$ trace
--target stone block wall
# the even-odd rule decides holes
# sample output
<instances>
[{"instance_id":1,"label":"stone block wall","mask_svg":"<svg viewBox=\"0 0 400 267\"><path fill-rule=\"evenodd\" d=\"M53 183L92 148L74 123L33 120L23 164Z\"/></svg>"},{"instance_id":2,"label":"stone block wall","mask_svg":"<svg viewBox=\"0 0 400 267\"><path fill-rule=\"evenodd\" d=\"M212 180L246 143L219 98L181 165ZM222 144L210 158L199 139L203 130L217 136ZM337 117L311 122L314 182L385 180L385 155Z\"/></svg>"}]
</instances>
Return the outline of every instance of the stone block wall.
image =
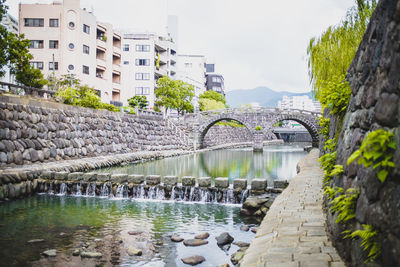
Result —
<instances>
[{"instance_id":1,"label":"stone block wall","mask_svg":"<svg viewBox=\"0 0 400 267\"><path fill-rule=\"evenodd\" d=\"M169 128L167 122L160 116L138 116L66 105L48 101L23 97L0 95L0 167L76 158L97 156L110 154L125 153L142 150L162 150L185 149L189 146L177 136L174 129Z\"/></svg>"},{"instance_id":2,"label":"stone block wall","mask_svg":"<svg viewBox=\"0 0 400 267\"><path fill-rule=\"evenodd\" d=\"M248 130L247 128L243 127L234 127L223 125L213 125L208 131L204 139L204 147L208 147L213 146L230 143L252 142L253 140L252 134Z\"/></svg>"},{"instance_id":3,"label":"stone block wall","mask_svg":"<svg viewBox=\"0 0 400 267\"><path fill-rule=\"evenodd\" d=\"M375 263L364 263L366 255L362 248L360 239L346 239L342 240L344 227L334 222L336 218L328 212L328 218L329 226L338 249L344 258L349 261L352 266L400 266L400 125L400 107L399 103L400 91L400 2L396 0L381 0L378 4L364 37L349 70L349 76L352 94L338 142L338 156L336 164L344 165L344 176L334 178L333 185L339 186L345 189L352 187L359 189L360 193L356 208L356 217L349 228L354 230L362 228L362 224L372 225L378 232L378 241L381 246L381 255ZM371 168L366 168L354 162L347 167L346 163L349 156L357 149L368 132L382 128L394 131L397 148L394 156L395 168L383 183L378 180L376 171ZM331 120L330 128L335 129L338 122ZM331 137L336 133L332 132Z\"/></svg>"}]
</instances>

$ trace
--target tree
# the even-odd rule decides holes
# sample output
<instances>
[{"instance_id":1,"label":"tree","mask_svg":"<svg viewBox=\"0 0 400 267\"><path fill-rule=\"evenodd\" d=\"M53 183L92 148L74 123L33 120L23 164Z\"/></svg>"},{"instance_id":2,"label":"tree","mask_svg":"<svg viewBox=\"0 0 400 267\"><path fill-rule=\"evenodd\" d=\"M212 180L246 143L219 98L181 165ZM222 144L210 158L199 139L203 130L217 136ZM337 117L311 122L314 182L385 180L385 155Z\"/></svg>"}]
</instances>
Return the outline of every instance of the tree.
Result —
<instances>
[{"instance_id":1,"label":"tree","mask_svg":"<svg viewBox=\"0 0 400 267\"><path fill-rule=\"evenodd\" d=\"M321 95L322 92L333 79L337 80L340 77L344 77L353 59L367 27L371 15L376 5L376 1L361 0L357 0L357 7L350 9L345 19L339 25L329 27L320 37L311 39L307 50L308 58L308 66L309 74L315 96L320 100L321 104L325 101Z\"/></svg>"},{"instance_id":2,"label":"tree","mask_svg":"<svg viewBox=\"0 0 400 267\"><path fill-rule=\"evenodd\" d=\"M215 92L216 91L209 90L207 91L206 91L199 96L200 99L210 99L214 100L218 102L222 102L225 106L226 102L226 100L223 94Z\"/></svg>"},{"instance_id":3,"label":"tree","mask_svg":"<svg viewBox=\"0 0 400 267\"><path fill-rule=\"evenodd\" d=\"M176 109L178 112L178 114L182 114L184 111L191 112L193 111L193 105L191 102L194 95L194 87L191 85L179 80L171 80L169 77L165 76L159 79L157 83L157 87L155 91L156 99L157 97L156 104L158 106L163 106L166 110L171 109Z\"/></svg>"},{"instance_id":4,"label":"tree","mask_svg":"<svg viewBox=\"0 0 400 267\"><path fill-rule=\"evenodd\" d=\"M225 107L226 106L222 103L224 102L217 101L213 99L205 98L200 98L199 101L199 107L201 111L213 110L224 109Z\"/></svg>"},{"instance_id":5,"label":"tree","mask_svg":"<svg viewBox=\"0 0 400 267\"><path fill-rule=\"evenodd\" d=\"M5 72L4 67L7 66L10 68L10 73L15 75L16 80L24 85L38 88L42 88L47 82L43 77L43 75L40 70L33 68L29 62L34 58L29 52L28 48L30 44L29 40L24 39L24 35L16 35L7 31L7 30L4 26L0 26L0 77L4 76ZM0 0L0 20L6 13L8 7L4 5L5 0Z\"/></svg>"},{"instance_id":6,"label":"tree","mask_svg":"<svg viewBox=\"0 0 400 267\"><path fill-rule=\"evenodd\" d=\"M139 107L141 109L145 109L148 105L147 97L146 96L142 96L136 95L138 96L133 96L132 98L128 99L129 106L133 108Z\"/></svg>"}]
</instances>

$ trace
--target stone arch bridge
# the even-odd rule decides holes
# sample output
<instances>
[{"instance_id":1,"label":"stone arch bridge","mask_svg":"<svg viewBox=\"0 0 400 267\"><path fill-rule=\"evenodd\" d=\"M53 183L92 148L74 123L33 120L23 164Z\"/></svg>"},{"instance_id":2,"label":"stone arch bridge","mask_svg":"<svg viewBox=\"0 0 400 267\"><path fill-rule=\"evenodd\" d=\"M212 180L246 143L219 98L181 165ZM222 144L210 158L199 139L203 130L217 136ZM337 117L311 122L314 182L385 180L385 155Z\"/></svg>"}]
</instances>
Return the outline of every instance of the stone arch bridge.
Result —
<instances>
[{"instance_id":1,"label":"stone arch bridge","mask_svg":"<svg viewBox=\"0 0 400 267\"><path fill-rule=\"evenodd\" d=\"M312 145L317 148L319 141L319 136L318 132L319 128L318 119L321 115L320 113L301 110L282 110L275 108L268 108L260 107L258 108L239 108L207 111L196 113L189 113L184 116L184 120L183 127L196 148L202 148L203 146L204 138L210 128L217 122L225 120L231 120L239 122L245 126L253 136L254 146L253 146L255 150L262 149L262 143L264 139L276 139L276 137L273 133L273 125L278 122L288 120L292 120L297 122L304 126L310 134L312 138ZM256 130L256 126L261 126L262 130Z\"/></svg>"}]
</instances>

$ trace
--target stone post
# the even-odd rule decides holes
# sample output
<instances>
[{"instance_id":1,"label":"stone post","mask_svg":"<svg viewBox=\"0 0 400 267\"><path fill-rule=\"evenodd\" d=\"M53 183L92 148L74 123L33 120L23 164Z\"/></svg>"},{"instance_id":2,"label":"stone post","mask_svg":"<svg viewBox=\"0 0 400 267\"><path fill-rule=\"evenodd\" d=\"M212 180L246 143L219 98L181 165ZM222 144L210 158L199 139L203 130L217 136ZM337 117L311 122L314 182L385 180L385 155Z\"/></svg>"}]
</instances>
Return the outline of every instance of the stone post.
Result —
<instances>
[{"instance_id":1,"label":"stone post","mask_svg":"<svg viewBox=\"0 0 400 267\"><path fill-rule=\"evenodd\" d=\"M253 151L262 152L263 150L263 141L264 137L262 131L255 131L253 135Z\"/></svg>"}]
</instances>

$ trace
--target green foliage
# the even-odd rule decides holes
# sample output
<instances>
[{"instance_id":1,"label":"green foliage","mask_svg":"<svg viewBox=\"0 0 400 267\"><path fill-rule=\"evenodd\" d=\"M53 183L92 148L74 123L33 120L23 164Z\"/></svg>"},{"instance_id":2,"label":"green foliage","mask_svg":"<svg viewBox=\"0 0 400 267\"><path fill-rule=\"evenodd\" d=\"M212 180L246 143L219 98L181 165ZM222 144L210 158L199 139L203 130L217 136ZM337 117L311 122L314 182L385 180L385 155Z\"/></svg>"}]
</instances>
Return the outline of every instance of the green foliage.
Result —
<instances>
[{"instance_id":1,"label":"green foliage","mask_svg":"<svg viewBox=\"0 0 400 267\"><path fill-rule=\"evenodd\" d=\"M135 110L131 107L130 106L126 107L127 106L123 107L124 111L127 113L132 114L136 114Z\"/></svg>"},{"instance_id":2,"label":"green foliage","mask_svg":"<svg viewBox=\"0 0 400 267\"><path fill-rule=\"evenodd\" d=\"M224 109L225 107L225 106L222 102L214 100L215 99L201 98L199 100L199 107L201 111L214 110Z\"/></svg>"},{"instance_id":3,"label":"green foliage","mask_svg":"<svg viewBox=\"0 0 400 267\"><path fill-rule=\"evenodd\" d=\"M330 119L322 116L318 118L320 127L319 134L324 136L326 140L328 137L329 139L329 133Z\"/></svg>"},{"instance_id":4,"label":"green foliage","mask_svg":"<svg viewBox=\"0 0 400 267\"><path fill-rule=\"evenodd\" d=\"M335 139L329 139L325 141L324 146L324 150L327 151L332 151L336 150L337 140Z\"/></svg>"},{"instance_id":5,"label":"green foliage","mask_svg":"<svg viewBox=\"0 0 400 267\"><path fill-rule=\"evenodd\" d=\"M129 106L133 108L139 107L141 109L145 109L148 105L147 97L146 96L142 96L136 95L129 99L128 100Z\"/></svg>"},{"instance_id":6,"label":"green foliage","mask_svg":"<svg viewBox=\"0 0 400 267\"><path fill-rule=\"evenodd\" d=\"M48 83L47 85L50 90L58 91L59 90L68 86L74 88L79 86L80 84L80 80L76 78L75 78L73 74L68 74L70 75L61 75L61 78L58 78L53 75L51 75L47 77Z\"/></svg>"},{"instance_id":7,"label":"green foliage","mask_svg":"<svg viewBox=\"0 0 400 267\"><path fill-rule=\"evenodd\" d=\"M343 115L346 111L351 94L351 89L349 84L346 79L344 74L337 76L331 76L329 80L321 81L323 90L320 91L319 96L319 100L323 108L329 108L331 114L336 115Z\"/></svg>"},{"instance_id":8,"label":"green foliage","mask_svg":"<svg viewBox=\"0 0 400 267\"><path fill-rule=\"evenodd\" d=\"M191 85L179 80L171 80L169 77L165 76L158 80L156 89L155 94L157 98L156 103L157 106L162 106L168 109L175 109L181 114L185 111L189 112L193 112L193 105L191 102L194 95L194 87Z\"/></svg>"},{"instance_id":9,"label":"green foliage","mask_svg":"<svg viewBox=\"0 0 400 267\"><path fill-rule=\"evenodd\" d=\"M324 189L324 195L325 195L329 198L327 199L333 200L335 198L336 194L339 194L344 192L343 188L337 187L331 188L333 187L327 186L325 186Z\"/></svg>"},{"instance_id":10,"label":"green foliage","mask_svg":"<svg viewBox=\"0 0 400 267\"><path fill-rule=\"evenodd\" d=\"M86 85L82 86L78 85L76 88L68 87L63 87L59 89L56 93L56 98L60 98L63 102L65 104L80 106L89 108L100 109L104 109L115 112L119 112L120 108L110 104L102 103L99 96L95 93L94 89L93 89Z\"/></svg>"},{"instance_id":11,"label":"green foliage","mask_svg":"<svg viewBox=\"0 0 400 267\"><path fill-rule=\"evenodd\" d=\"M210 99L214 100L218 102L222 102L225 106L226 104L226 100L223 94L215 92L216 91L209 90L207 91L206 91L199 96L200 99Z\"/></svg>"},{"instance_id":12,"label":"green foliage","mask_svg":"<svg viewBox=\"0 0 400 267\"><path fill-rule=\"evenodd\" d=\"M357 230L351 233L350 232L349 230L342 232L346 234L343 238L349 238L349 237L353 239L357 238L361 238L362 240L361 244L363 247L364 251L369 251L367 258L368 259L364 262L372 261L378 257L380 255L381 251L379 243L377 241L377 232L371 225L363 224L362 223L363 229L361 230Z\"/></svg>"},{"instance_id":13,"label":"green foliage","mask_svg":"<svg viewBox=\"0 0 400 267\"><path fill-rule=\"evenodd\" d=\"M324 172L324 182L329 182L331 179L333 175L332 174L333 169L335 168L335 164L337 156L337 151L332 152L328 153L327 153L319 158L319 162L321 162L321 167L323 168Z\"/></svg>"},{"instance_id":14,"label":"green foliage","mask_svg":"<svg viewBox=\"0 0 400 267\"><path fill-rule=\"evenodd\" d=\"M244 125L238 122L230 120L231 121L221 121L214 124L216 125L220 125L227 126L235 128L241 128L245 127Z\"/></svg>"},{"instance_id":15,"label":"green foliage","mask_svg":"<svg viewBox=\"0 0 400 267\"><path fill-rule=\"evenodd\" d=\"M255 127L256 132L257 131L261 131L262 130L262 126L258 125Z\"/></svg>"},{"instance_id":16,"label":"green foliage","mask_svg":"<svg viewBox=\"0 0 400 267\"><path fill-rule=\"evenodd\" d=\"M312 38L307 49L308 59L308 66L310 79L316 96L321 102L325 102L322 96L322 92L326 89L327 83L332 80L332 77L344 77L353 59L367 27L371 15L376 5L375 0L371 5L368 1L362 0L358 0L358 8L354 7L349 10L345 19L335 26L330 27L317 38Z\"/></svg>"},{"instance_id":17,"label":"green foliage","mask_svg":"<svg viewBox=\"0 0 400 267\"><path fill-rule=\"evenodd\" d=\"M396 167L392 160L394 152L396 148L396 144L394 141L394 136L392 132L386 131L382 129L378 129L380 130L373 131L368 134L362 142L360 149L356 150L348 159L347 164L349 164L358 158L358 164L361 164L368 168L372 166L373 169L379 169L378 174L378 179L383 183L389 173L390 169Z\"/></svg>"},{"instance_id":18,"label":"green foliage","mask_svg":"<svg viewBox=\"0 0 400 267\"><path fill-rule=\"evenodd\" d=\"M331 212L337 212L338 216L336 220L336 223L340 223L345 222L353 218L355 218L355 213L356 203L359 195L359 191L353 188L348 188L345 193L340 194L332 199L330 203L332 205L330 209ZM343 192L343 189L340 190ZM339 191L336 192L339 193Z\"/></svg>"}]
</instances>

